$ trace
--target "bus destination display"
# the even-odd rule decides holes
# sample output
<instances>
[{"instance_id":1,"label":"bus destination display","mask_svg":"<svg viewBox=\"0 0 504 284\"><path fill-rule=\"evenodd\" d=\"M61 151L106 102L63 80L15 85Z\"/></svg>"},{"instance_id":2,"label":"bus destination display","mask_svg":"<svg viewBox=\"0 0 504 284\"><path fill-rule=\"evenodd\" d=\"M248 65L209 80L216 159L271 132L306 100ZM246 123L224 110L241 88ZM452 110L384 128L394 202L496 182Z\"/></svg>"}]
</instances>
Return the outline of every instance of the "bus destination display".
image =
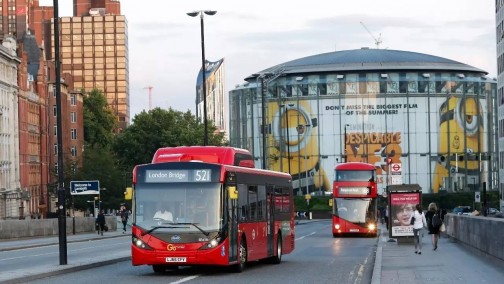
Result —
<instances>
[{"instance_id":1,"label":"bus destination display","mask_svg":"<svg viewBox=\"0 0 504 284\"><path fill-rule=\"evenodd\" d=\"M146 170L145 183L166 183L189 182L211 182L211 169L203 169L185 170L181 170L172 169L168 170Z\"/></svg>"},{"instance_id":2,"label":"bus destination display","mask_svg":"<svg viewBox=\"0 0 504 284\"><path fill-rule=\"evenodd\" d=\"M367 187L340 187L339 190L339 194L342 195L366 195L370 194L370 189Z\"/></svg>"}]
</instances>

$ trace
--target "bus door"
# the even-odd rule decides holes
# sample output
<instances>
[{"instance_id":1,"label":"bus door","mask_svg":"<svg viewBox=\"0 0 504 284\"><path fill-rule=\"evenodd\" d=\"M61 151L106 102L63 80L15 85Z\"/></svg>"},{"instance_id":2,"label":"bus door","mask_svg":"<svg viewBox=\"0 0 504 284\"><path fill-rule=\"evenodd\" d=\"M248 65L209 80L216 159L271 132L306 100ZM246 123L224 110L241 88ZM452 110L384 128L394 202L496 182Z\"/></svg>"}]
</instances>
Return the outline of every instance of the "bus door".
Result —
<instances>
[{"instance_id":1,"label":"bus door","mask_svg":"<svg viewBox=\"0 0 504 284\"><path fill-rule=\"evenodd\" d=\"M274 250L274 238L275 224L274 220L275 204L275 199L274 188L271 186L267 186L267 200L266 204L267 208L266 207L267 221L267 252L268 256L273 256Z\"/></svg>"},{"instance_id":2,"label":"bus door","mask_svg":"<svg viewBox=\"0 0 504 284\"><path fill-rule=\"evenodd\" d=\"M227 197L228 223L227 225L229 229L228 233L229 243L229 262L233 262L237 261L238 247L238 205L238 199L229 192L228 191ZM235 185L236 191L238 190Z\"/></svg>"}]
</instances>

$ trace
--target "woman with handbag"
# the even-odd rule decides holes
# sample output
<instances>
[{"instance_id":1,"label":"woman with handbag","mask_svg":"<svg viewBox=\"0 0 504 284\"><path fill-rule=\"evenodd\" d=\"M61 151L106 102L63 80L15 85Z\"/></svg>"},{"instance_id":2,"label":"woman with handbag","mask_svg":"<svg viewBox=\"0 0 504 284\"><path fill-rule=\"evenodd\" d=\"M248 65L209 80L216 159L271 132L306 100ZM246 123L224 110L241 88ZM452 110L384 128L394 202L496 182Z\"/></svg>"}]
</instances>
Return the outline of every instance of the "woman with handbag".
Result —
<instances>
[{"instance_id":1,"label":"woman with handbag","mask_svg":"<svg viewBox=\"0 0 504 284\"><path fill-rule=\"evenodd\" d=\"M421 240L422 232L423 227L426 227L427 225L426 219L424 214L422 210L421 204L417 204L413 213L411 216L410 220L410 224L413 225L414 240L415 248L415 253L417 254L421 254L422 244Z\"/></svg>"},{"instance_id":2,"label":"woman with handbag","mask_svg":"<svg viewBox=\"0 0 504 284\"><path fill-rule=\"evenodd\" d=\"M443 217L440 210L439 210L434 202L431 202L428 207L428 211L425 216L426 216L428 227L429 234L431 235L432 243L433 250L436 250L438 246L438 242L440 235L440 230L443 225L442 219L444 216Z\"/></svg>"}]
</instances>

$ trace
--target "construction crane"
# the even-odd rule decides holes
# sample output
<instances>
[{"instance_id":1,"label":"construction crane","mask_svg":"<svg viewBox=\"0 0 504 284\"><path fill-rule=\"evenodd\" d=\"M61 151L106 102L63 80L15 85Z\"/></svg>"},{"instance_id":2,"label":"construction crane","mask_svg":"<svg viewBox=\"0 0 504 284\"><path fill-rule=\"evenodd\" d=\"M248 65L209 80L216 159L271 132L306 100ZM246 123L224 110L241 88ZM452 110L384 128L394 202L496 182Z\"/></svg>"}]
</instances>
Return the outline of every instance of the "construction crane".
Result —
<instances>
[{"instance_id":1,"label":"construction crane","mask_svg":"<svg viewBox=\"0 0 504 284\"><path fill-rule=\"evenodd\" d=\"M149 103L148 101L149 110L150 112L151 108L152 92L153 86L148 86L142 89L148 89Z\"/></svg>"},{"instance_id":2,"label":"construction crane","mask_svg":"<svg viewBox=\"0 0 504 284\"><path fill-rule=\"evenodd\" d=\"M375 37L366 26L362 21L360 23L366 30L371 36L375 42L376 48L377 49L381 48L380 47L381 42L382 44L381 33L379 34L378 38Z\"/></svg>"}]
</instances>

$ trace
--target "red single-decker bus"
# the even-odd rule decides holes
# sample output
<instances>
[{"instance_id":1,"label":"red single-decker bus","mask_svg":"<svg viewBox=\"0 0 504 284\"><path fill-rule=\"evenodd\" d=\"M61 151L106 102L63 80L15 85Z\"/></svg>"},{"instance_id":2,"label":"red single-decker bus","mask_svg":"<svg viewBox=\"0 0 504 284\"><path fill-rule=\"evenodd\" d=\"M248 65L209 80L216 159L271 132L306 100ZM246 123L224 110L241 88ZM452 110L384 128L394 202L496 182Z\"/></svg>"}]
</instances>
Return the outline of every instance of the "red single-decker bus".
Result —
<instances>
[{"instance_id":1,"label":"red single-decker bus","mask_svg":"<svg viewBox=\"0 0 504 284\"><path fill-rule=\"evenodd\" d=\"M133 192L132 265L152 265L154 272L160 272L180 266L214 265L223 266L232 266L238 272L242 272L247 262L264 259L274 263L280 263L282 255L292 252L294 248L294 208L292 184L292 177L288 174L252 168L230 165L232 158L225 161L209 157L210 162L204 160L208 157L214 156L199 149L195 151L198 160L187 160L191 155L185 148L181 156L168 162L158 162L136 166L133 175ZM212 147L207 147L208 152L213 152Z\"/></svg>"},{"instance_id":2,"label":"red single-decker bus","mask_svg":"<svg viewBox=\"0 0 504 284\"><path fill-rule=\"evenodd\" d=\"M346 234L360 234L368 236L376 236L377 232L377 194L376 171L375 167L369 163L351 162L336 165L335 172L335 178L333 188L333 205L332 232L334 237Z\"/></svg>"}]
</instances>

